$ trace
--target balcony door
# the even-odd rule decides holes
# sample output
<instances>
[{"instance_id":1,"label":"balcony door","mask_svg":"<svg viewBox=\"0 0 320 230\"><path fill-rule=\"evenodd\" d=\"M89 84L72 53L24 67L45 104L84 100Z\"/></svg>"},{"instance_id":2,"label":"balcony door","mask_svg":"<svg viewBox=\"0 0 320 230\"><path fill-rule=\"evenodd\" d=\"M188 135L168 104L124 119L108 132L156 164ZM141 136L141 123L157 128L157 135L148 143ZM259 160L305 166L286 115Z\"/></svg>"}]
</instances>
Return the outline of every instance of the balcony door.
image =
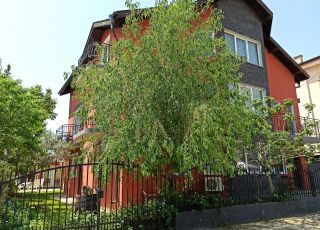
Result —
<instances>
[{"instance_id":1,"label":"balcony door","mask_svg":"<svg viewBox=\"0 0 320 230\"><path fill-rule=\"evenodd\" d=\"M296 135L297 131L297 123L295 119L293 122L292 120L291 127L291 135ZM288 105L287 111L288 109L288 114L296 115L294 113L294 109L293 105L289 106Z\"/></svg>"}]
</instances>

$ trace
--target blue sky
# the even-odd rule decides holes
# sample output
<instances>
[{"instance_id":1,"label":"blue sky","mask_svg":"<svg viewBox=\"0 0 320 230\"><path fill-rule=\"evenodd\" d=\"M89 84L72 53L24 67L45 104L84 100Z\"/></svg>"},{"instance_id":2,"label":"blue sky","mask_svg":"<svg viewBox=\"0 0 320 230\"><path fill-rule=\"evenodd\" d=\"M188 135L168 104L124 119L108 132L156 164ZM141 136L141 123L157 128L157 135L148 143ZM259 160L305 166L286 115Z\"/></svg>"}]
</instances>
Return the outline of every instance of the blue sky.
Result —
<instances>
[{"instance_id":1,"label":"blue sky","mask_svg":"<svg viewBox=\"0 0 320 230\"><path fill-rule=\"evenodd\" d=\"M59 115L56 120L48 122L48 128L54 131L63 124L67 123L69 96L61 97L57 94L64 82L63 72L69 71L71 65L76 64L81 54L89 32L93 22L104 19L115 10L124 9L124 0L25 0L1 0L0 25L1 32L0 39L0 57L5 65L11 63L13 76L22 80L25 86L39 84L46 88L51 88L55 98L59 101L55 112ZM303 54L307 60L314 56L320 55L320 28L318 24L319 20L320 0L263 0L274 13L272 35L292 56ZM153 6L153 0L141 1L142 6Z\"/></svg>"}]
</instances>

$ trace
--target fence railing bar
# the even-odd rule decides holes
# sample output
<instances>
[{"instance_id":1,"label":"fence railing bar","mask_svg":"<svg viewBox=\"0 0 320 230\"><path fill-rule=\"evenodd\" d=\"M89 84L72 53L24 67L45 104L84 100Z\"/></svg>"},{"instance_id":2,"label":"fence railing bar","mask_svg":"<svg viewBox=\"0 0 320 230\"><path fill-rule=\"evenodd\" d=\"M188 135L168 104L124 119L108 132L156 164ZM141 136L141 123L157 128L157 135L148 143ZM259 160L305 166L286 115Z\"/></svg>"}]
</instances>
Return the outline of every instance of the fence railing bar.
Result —
<instances>
[{"instance_id":1,"label":"fence railing bar","mask_svg":"<svg viewBox=\"0 0 320 230\"><path fill-rule=\"evenodd\" d=\"M72 204L72 208L71 219L72 224L74 224L75 204L75 199L74 199L76 195L76 178L75 180L74 175L71 180L72 180L73 188ZM72 172L76 172L74 173L77 174L77 165L73 165L72 164L71 169L75 170Z\"/></svg>"},{"instance_id":2,"label":"fence railing bar","mask_svg":"<svg viewBox=\"0 0 320 230\"><path fill-rule=\"evenodd\" d=\"M24 175L15 175L11 173L8 179L15 186L20 184L23 189L15 190L8 196L5 207L0 207L2 215L8 220L8 229L15 224L30 225L31 221L40 226L33 228L55 229L53 228L68 229L74 225L74 229L78 229L85 225L94 229L127 228L127 225L136 226L142 224L141 210L145 211L145 217L150 215L149 203L157 200L176 205L179 210L192 210L199 207L191 203L185 202L193 196L199 196L205 200L210 200L212 196L216 196L216 203L207 203L211 207L220 207L234 203L232 205L268 202L280 199L278 195L282 195L290 199L307 199L318 197L320 193L320 168L307 170L298 163L296 168L286 171L276 169L267 173L258 169L248 170L237 168L233 176L228 176L221 172L214 172L207 163L201 170L193 168L188 171L179 171L175 173L170 169L156 170L146 177L139 168L126 161L98 163L94 161L81 164L73 164L55 163L55 168L35 170ZM150 226L162 226L161 212L156 208L153 213L158 217L150 220ZM90 195L84 192L84 187L91 187L92 191ZM26 178L33 182L28 186ZM177 194L179 200L172 200ZM12 216L16 217L16 223L13 222ZM25 215L31 218L25 220ZM2 182L1 186L6 186Z\"/></svg>"},{"instance_id":3,"label":"fence railing bar","mask_svg":"<svg viewBox=\"0 0 320 230\"><path fill-rule=\"evenodd\" d=\"M60 187L59 194L59 198L58 213L58 224L56 225L60 226L61 212L61 205L62 201L61 203L62 195L62 189L65 189L63 188L62 187L62 180L64 172L64 170L62 169L60 169L60 176L59 181ZM64 165L63 161L62 163L62 167ZM67 201L66 202L67 204Z\"/></svg>"}]
</instances>

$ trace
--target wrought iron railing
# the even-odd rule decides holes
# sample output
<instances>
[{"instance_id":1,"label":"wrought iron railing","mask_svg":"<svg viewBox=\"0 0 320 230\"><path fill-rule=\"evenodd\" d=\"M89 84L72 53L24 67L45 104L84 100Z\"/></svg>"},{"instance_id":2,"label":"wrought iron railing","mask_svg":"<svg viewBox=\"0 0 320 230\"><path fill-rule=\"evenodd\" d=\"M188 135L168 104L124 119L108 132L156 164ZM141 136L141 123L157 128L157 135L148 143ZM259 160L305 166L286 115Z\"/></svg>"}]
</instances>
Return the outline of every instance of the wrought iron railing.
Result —
<instances>
[{"instance_id":1,"label":"wrought iron railing","mask_svg":"<svg viewBox=\"0 0 320 230\"><path fill-rule=\"evenodd\" d=\"M272 117L272 121L273 129L276 131L281 131L285 130L291 132L292 135L296 135L299 132L307 128L311 130L311 132L306 134L306 137L313 137L320 138L320 120L310 118L306 117L296 117L296 120L294 121L289 122L284 119L284 115L273 115Z\"/></svg>"},{"instance_id":2,"label":"wrought iron railing","mask_svg":"<svg viewBox=\"0 0 320 230\"><path fill-rule=\"evenodd\" d=\"M95 42L91 42L86 48L82 55L78 61L78 66L85 64L91 61L95 61L100 59L103 63L103 61L109 62L110 50L111 45L109 44L102 44ZM99 47L101 46L103 47L102 52L99 56Z\"/></svg>"},{"instance_id":3,"label":"wrought iron railing","mask_svg":"<svg viewBox=\"0 0 320 230\"><path fill-rule=\"evenodd\" d=\"M239 168L230 176L218 174L210 169L209 165L205 165L205 171L200 171L193 168L183 173L175 173L165 170L157 170L148 176L141 175L139 166L124 162L116 162L72 164L70 160L67 164L59 163L56 167L33 171L27 174L12 176L5 178L0 174L0 194L4 197L0 201L0 229L66 229L173 229L176 211L185 211L218 208L246 204L276 202L316 198L320 197L320 168L306 171L298 166L285 173L279 173L252 172Z\"/></svg>"},{"instance_id":4,"label":"wrought iron railing","mask_svg":"<svg viewBox=\"0 0 320 230\"><path fill-rule=\"evenodd\" d=\"M56 134L57 138L66 142L72 141L74 136L85 129L90 128L94 128L96 127L95 122L91 121L86 122L88 123L76 125L74 124L67 124L63 125L56 130Z\"/></svg>"},{"instance_id":5,"label":"wrought iron railing","mask_svg":"<svg viewBox=\"0 0 320 230\"><path fill-rule=\"evenodd\" d=\"M64 125L63 125L56 130L56 135L58 139L68 142L72 140L73 140L73 135L77 133L80 127L77 125L70 124L66 124Z\"/></svg>"},{"instance_id":6,"label":"wrought iron railing","mask_svg":"<svg viewBox=\"0 0 320 230\"><path fill-rule=\"evenodd\" d=\"M304 117L300 117L300 120L301 126L304 130L308 125L311 125L311 130L312 130L309 136L312 137L320 138L320 120L316 119L308 118Z\"/></svg>"}]
</instances>

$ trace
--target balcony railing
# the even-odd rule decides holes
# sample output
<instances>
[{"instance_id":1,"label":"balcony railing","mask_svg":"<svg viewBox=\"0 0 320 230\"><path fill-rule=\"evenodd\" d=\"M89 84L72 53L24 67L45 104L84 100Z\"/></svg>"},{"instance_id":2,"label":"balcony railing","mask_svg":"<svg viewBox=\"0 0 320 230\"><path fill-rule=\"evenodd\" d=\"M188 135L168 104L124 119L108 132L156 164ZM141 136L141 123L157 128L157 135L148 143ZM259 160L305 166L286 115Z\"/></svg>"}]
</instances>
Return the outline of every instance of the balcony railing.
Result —
<instances>
[{"instance_id":1,"label":"balcony railing","mask_svg":"<svg viewBox=\"0 0 320 230\"><path fill-rule=\"evenodd\" d=\"M320 138L320 120L309 118L304 117L300 117L300 120L301 126L303 129L307 127L308 124L311 124L312 126L312 131L309 136L312 137Z\"/></svg>"},{"instance_id":2,"label":"balcony railing","mask_svg":"<svg viewBox=\"0 0 320 230\"><path fill-rule=\"evenodd\" d=\"M311 128L311 132L306 135L306 137L316 138L320 138L320 120L304 117L296 117L296 121L289 122L285 121L284 116L282 115L273 115L272 118L273 129L276 131L281 131L285 130L290 132L292 135L296 135L296 134L304 129L306 129L310 124Z\"/></svg>"},{"instance_id":3,"label":"balcony railing","mask_svg":"<svg viewBox=\"0 0 320 230\"><path fill-rule=\"evenodd\" d=\"M93 122L87 122L89 123L77 125L73 124L67 124L63 125L56 130L56 134L57 138L63 141L68 142L73 141L74 136L84 130L90 128L95 128L95 123Z\"/></svg>"},{"instance_id":4,"label":"balcony railing","mask_svg":"<svg viewBox=\"0 0 320 230\"><path fill-rule=\"evenodd\" d=\"M82 55L78 61L78 66L85 64L91 61L96 61L100 59L102 61L109 61L110 47L112 46L109 44L102 44L95 42L91 42L86 48ZM102 46L103 48L102 52L103 51L101 55L99 55L99 46Z\"/></svg>"}]
</instances>

